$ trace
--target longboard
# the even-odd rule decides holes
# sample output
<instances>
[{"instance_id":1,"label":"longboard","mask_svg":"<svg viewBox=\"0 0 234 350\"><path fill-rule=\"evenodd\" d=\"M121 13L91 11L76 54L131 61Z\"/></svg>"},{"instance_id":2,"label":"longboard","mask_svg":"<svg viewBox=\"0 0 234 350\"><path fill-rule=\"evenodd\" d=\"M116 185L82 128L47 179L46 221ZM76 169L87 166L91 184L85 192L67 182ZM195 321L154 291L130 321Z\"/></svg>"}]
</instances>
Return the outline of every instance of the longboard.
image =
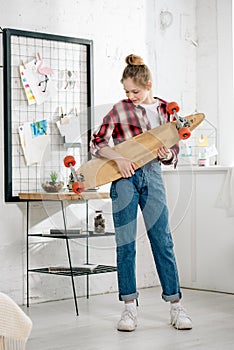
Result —
<instances>
[{"instance_id":1,"label":"longboard","mask_svg":"<svg viewBox=\"0 0 234 350\"><path fill-rule=\"evenodd\" d=\"M113 147L114 150L135 163L137 169L143 166L154 159L158 157L158 149L163 145L170 148L181 140L181 136L178 131L177 121L172 121L142 133L123 142ZM77 175L80 180L77 183L78 188L73 188L74 192L79 193L85 190L101 186L121 178L121 175L116 164L113 160L109 160L105 158L94 158L82 165L76 172ZM205 116L203 113L197 113L192 115L184 117L183 120L189 121L188 132L192 131L204 120ZM71 156L67 156L64 161L65 165L68 167L69 165L74 166L75 160L71 165L67 157L74 158Z\"/></svg>"}]
</instances>

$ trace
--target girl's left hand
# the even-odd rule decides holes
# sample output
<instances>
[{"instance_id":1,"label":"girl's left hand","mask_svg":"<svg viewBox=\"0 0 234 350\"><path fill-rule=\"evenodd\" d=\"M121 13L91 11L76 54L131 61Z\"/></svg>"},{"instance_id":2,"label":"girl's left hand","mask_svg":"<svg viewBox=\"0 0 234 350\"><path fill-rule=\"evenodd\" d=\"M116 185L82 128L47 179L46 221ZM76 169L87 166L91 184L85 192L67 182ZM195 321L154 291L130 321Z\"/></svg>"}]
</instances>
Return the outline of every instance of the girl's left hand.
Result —
<instances>
[{"instance_id":1,"label":"girl's left hand","mask_svg":"<svg viewBox=\"0 0 234 350\"><path fill-rule=\"evenodd\" d=\"M172 158L172 154L171 150L167 148L167 147L163 145L163 146L160 147L158 151L158 156L160 159L164 159L169 160Z\"/></svg>"}]
</instances>

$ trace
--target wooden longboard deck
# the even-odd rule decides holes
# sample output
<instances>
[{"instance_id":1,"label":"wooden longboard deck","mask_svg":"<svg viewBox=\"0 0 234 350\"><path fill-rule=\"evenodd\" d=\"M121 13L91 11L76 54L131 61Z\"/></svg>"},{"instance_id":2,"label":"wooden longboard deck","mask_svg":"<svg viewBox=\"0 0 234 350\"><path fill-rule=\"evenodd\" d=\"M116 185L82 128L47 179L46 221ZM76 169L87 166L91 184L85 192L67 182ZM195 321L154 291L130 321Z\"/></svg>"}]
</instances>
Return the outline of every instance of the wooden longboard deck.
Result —
<instances>
[{"instance_id":1,"label":"wooden longboard deck","mask_svg":"<svg viewBox=\"0 0 234 350\"><path fill-rule=\"evenodd\" d=\"M176 128L176 122L173 121L147 131L129 139L113 147L113 149L125 157L131 160L136 164L137 168L141 167L157 157L158 149L164 144L168 149L180 141L180 137ZM121 175L114 161L103 158L95 158L85 163L85 164L76 171L84 176L84 183L85 189L95 188L121 178ZM205 118L203 112L184 117L190 121L190 126L189 128L192 132Z\"/></svg>"}]
</instances>

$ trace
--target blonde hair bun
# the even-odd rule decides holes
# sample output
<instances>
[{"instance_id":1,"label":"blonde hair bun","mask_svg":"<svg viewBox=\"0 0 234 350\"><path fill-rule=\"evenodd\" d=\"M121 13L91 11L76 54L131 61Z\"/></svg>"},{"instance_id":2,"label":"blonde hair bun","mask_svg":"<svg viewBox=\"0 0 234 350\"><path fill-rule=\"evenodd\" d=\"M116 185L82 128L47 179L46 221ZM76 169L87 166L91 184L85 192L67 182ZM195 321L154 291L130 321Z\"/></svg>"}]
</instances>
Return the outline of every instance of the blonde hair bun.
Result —
<instances>
[{"instance_id":1,"label":"blonde hair bun","mask_svg":"<svg viewBox=\"0 0 234 350\"><path fill-rule=\"evenodd\" d=\"M152 81L152 76L150 71L147 65L143 63L143 59L139 56L132 54L131 54L126 57L125 61L127 64L122 74L121 83L123 83L125 79L131 78L138 85L145 88L147 86L148 86L149 81Z\"/></svg>"},{"instance_id":2,"label":"blonde hair bun","mask_svg":"<svg viewBox=\"0 0 234 350\"><path fill-rule=\"evenodd\" d=\"M139 56L132 54L131 54L127 56L125 60L125 62L128 64L126 65L139 66L144 65L143 59Z\"/></svg>"}]
</instances>

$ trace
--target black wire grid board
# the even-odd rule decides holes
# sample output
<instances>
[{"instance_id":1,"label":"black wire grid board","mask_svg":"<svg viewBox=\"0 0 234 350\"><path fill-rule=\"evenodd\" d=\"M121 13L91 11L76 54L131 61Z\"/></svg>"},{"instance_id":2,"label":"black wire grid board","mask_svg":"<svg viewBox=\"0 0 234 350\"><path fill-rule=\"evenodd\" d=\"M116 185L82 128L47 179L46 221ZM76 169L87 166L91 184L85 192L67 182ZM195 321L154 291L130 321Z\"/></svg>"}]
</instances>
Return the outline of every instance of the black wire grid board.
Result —
<instances>
[{"instance_id":1,"label":"black wire grid board","mask_svg":"<svg viewBox=\"0 0 234 350\"><path fill-rule=\"evenodd\" d=\"M69 170L64 166L63 161L65 155L70 154L76 158L77 166L88 160L88 146L91 126L92 84L92 40L80 39L47 34L10 29L3 29L2 37L3 43L4 108L5 150L5 201L17 201L19 192L36 192L42 190L41 185L47 175L51 170L55 170L59 175L60 179L64 181L69 177ZM26 123L35 123L43 120L46 122L49 147L45 159L29 165L25 160L25 155L19 135L19 128ZM49 67L54 71L48 82L48 76L41 75L43 89L50 87L50 94L40 103L30 104L22 79L22 74L20 70L30 62L37 61L38 57L43 59L44 68ZM77 142L70 144L66 142L56 123L64 116L76 115L80 124L80 135L77 135Z\"/></svg>"}]
</instances>

